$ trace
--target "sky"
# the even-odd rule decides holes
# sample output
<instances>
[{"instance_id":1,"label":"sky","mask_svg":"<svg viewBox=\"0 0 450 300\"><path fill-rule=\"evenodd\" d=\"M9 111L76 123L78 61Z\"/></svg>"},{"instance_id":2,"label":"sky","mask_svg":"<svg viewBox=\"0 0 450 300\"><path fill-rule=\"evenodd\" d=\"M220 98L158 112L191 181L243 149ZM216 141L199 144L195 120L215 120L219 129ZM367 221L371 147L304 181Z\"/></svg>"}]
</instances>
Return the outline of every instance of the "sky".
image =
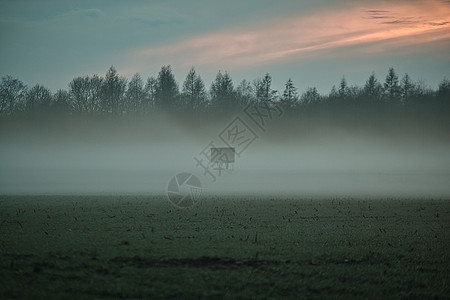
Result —
<instances>
[{"instance_id":1,"label":"sky","mask_svg":"<svg viewBox=\"0 0 450 300\"><path fill-rule=\"evenodd\" d=\"M416 81L423 80L434 89L444 77L450 78L450 0L371 1L331 0L326 1L272 0L238 0L218 1L204 0L104 1L0 0L0 76L10 75L20 79L29 85L42 84L53 90L66 89L71 79L77 76L103 74L113 64L120 74L129 78L136 72L145 77L156 76L162 65L171 65L180 86L189 69L195 67L208 88L219 70L228 71L236 86L243 78L252 81L268 72L273 76L273 87L281 91L285 82L291 78L300 92L315 85L321 93L327 93L344 75L350 85L362 85L372 72L383 82L389 67L394 67L400 76L407 73Z\"/></svg>"}]
</instances>

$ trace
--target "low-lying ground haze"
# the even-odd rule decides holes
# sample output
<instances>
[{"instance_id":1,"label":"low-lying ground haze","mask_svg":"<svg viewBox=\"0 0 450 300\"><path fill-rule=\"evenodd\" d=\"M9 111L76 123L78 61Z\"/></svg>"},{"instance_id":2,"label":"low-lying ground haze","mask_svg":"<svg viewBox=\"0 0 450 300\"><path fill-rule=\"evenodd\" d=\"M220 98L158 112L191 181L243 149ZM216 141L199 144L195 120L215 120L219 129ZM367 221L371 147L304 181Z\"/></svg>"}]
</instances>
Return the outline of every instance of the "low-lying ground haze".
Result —
<instances>
[{"instance_id":1,"label":"low-lying ground haze","mask_svg":"<svg viewBox=\"0 0 450 300\"><path fill-rule=\"evenodd\" d=\"M405 127L397 131L373 130L368 127L342 127L323 124L303 124L282 118L271 120L265 132L254 129L258 137L236 160L231 171L224 171L214 183L193 160L211 141L216 146L226 146L217 136L232 121L233 116L220 118L214 121L195 118L189 122L176 116L158 114L145 119L133 120L129 119L109 120L75 119L55 122L38 120L23 122L5 122L0 137L0 194L43 194L76 195L80 194L103 195L128 194L138 195L165 194L169 179L179 172L191 172L201 179L204 194L260 194L269 195L379 197L450 197L450 141L445 133L431 133L419 126L413 128Z\"/></svg>"}]
</instances>

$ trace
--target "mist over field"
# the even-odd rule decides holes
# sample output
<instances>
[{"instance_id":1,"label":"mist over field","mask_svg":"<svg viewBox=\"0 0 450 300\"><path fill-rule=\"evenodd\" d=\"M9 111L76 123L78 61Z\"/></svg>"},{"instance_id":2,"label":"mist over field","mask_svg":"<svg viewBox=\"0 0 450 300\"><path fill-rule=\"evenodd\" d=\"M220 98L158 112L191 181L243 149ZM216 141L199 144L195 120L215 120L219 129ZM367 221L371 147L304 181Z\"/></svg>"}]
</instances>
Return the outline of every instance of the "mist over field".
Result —
<instances>
[{"instance_id":1,"label":"mist over field","mask_svg":"<svg viewBox=\"0 0 450 300\"><path fill-rule=\"evenodd\" d=\"M440 299L448 299L450 288L450 33L450 0L338 0L316 1L291 0L165 1L45 1L0 1L0 299Z\"/></svg>"},{"instance_id":2,"label":"mist over field","mask_svg":"<svg viewBox=\"0 0 450 300\"><path fill-rule=\"evenodd\" d=\"M212 141L217 146L224 146L217 135L233 120L234 115L226 116L214 122L188 122L175 116L161 114L148 120L135 121L129 120L104 121L92 120L75 120L53 124L42 121L26 125L11 123L0 132L0 194L79 194L102 195L128 194L137 195L165 194L171 177L181 172L194 173L200 180L205 194L218 195L255 194L268 195L380 197L448 197L450 193L450 142L445 133L431 133L415 128L389 132L356 128L350 129L317 124L313 126L287 121L282 117L272 120L265 133L254 127L259 137L237 158L232 171L224 170L220 177L215 170L216 182L202 170L193 159Z\"/></svg>"}]
</instances>

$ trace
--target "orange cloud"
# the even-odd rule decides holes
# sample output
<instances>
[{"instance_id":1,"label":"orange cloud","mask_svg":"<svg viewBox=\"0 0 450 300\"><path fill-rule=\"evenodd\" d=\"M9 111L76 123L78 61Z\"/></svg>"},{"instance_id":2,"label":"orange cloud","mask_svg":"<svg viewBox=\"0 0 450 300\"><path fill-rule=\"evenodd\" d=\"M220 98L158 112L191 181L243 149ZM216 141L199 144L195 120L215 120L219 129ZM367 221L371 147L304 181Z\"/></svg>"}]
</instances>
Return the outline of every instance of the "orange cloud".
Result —
<instances>
[{"instance_id":1,"label":"orange cloud","mask_svg":"<svg viewBox=\"0 0 450 300\"><path fill-rule=\"evenodd\" d=\"M139 61L167 61L171 63L185 66L198 65L221 65L231 66L254 65L282 60L290 60L313 56L327 50L358 45L369 45L374 47L370 51L385 51L394 46L407 46L439 40L450 40L450 5L441 1L429 0L428 1L376 2L359 6L345 7L338 9L319 11L308 16L301 15L287 18L276 18L268 22L254 24L186 38L164 46L152 47L138 51L134 54L134 58Z\"/></svg>"}]
</instances>

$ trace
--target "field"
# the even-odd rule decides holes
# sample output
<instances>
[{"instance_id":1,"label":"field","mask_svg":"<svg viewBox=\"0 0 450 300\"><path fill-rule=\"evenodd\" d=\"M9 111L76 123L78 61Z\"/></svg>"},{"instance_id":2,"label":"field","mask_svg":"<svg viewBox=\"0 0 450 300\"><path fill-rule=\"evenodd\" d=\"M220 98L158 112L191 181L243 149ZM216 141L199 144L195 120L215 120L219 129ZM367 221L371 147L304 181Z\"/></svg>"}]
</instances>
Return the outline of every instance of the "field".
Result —
<instances>
[{"instance_id":1,"label":"field","mask_svg":"<svg viewBox=\"0 0 450 300\"><path fill-rule=\"evenodd\" d=\"M345 199L229 197L204 197L196 206L183 210L172 208L165 197L102 196L1 196L0 201L0 298L71 299L164 298L293 298L403 298L420 299L429 298L450 299L450 201L425 199Z\"/></svg>"}]
</instances>

